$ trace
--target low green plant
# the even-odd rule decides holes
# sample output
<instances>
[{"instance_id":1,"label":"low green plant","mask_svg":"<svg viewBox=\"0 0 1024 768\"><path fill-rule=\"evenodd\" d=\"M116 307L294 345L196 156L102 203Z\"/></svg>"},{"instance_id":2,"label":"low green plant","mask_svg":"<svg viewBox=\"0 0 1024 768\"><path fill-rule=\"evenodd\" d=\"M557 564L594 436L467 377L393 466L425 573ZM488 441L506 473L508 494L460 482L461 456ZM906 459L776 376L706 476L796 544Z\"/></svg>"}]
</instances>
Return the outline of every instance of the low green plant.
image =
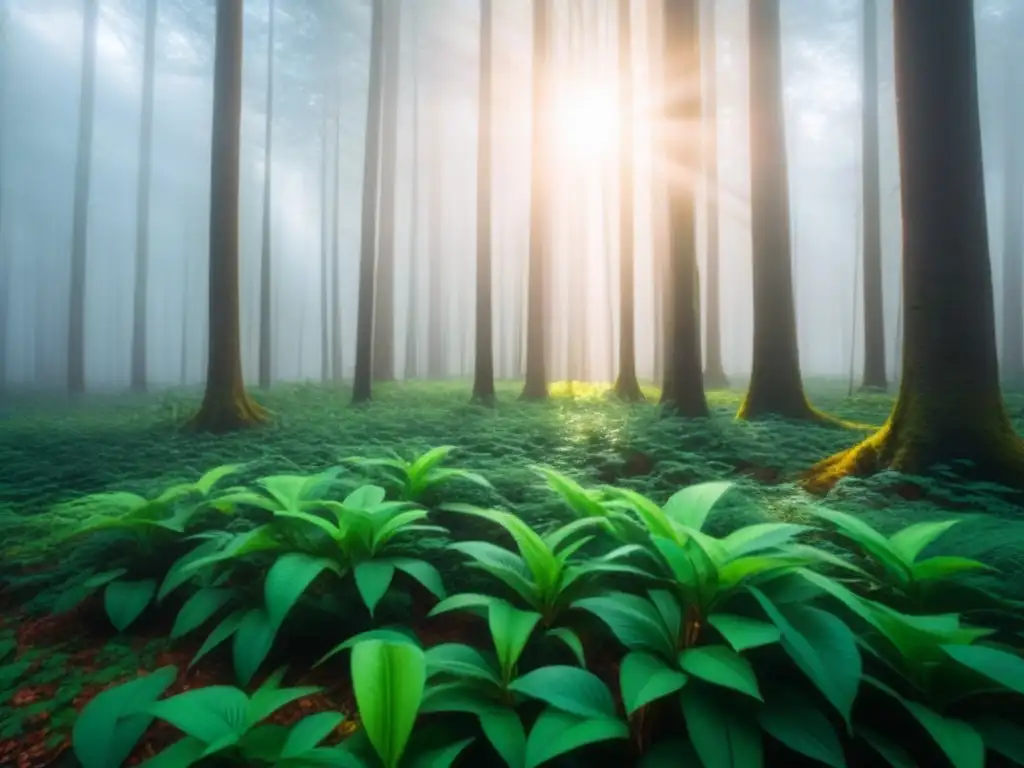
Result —
<instances>
[{"instance_id":1,"label":"low green plant","mask_svg":"<svg viewBox=\"0 0 1024 768\"><path fill-rule=\"evenodd\" d=\"M448 483L457 480L463 480L488 489L492 488L490 482L480 474L463 469L440 466L454 450L454 446L437 446L409 461L393 451L391 457L347 457L341 461L360 467L378 469L387 479L387 485L395 489L400 499L415 502L421 501L427 494Z\"/></svg>"}]
</instances>

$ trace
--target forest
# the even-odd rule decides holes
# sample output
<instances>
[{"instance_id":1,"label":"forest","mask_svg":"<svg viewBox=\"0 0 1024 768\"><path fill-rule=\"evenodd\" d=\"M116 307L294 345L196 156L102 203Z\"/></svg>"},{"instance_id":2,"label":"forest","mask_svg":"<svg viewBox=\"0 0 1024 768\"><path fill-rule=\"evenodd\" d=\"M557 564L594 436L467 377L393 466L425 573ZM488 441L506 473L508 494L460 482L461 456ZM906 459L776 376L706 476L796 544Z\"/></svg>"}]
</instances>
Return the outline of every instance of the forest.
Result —
<instances>
[{"instance_id":1,"label":"forest","mask_svg":"<svg viewBox=\"0 0 1024 768\"><path fill-rule=\"evenodd\" d=\"M1024 48L1024 3L1003 0L0 0L0 766L76 768L227 766L385 768L638 766L644 768L1024 767Z\"/></svg>"}]
</instances>

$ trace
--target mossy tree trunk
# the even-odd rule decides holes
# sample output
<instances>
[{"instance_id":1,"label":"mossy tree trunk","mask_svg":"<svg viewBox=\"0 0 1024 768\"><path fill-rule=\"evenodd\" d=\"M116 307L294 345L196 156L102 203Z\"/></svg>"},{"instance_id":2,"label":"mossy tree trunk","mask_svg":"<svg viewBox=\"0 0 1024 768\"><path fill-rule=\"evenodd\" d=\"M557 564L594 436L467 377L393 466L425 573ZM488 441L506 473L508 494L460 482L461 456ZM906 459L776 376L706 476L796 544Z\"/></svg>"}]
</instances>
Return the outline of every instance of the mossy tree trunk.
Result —
<instances>
[{"instance_id":1,"label":"mossy tree trunk","mask_svg":"<svg viewBox=\"0 0 1024 768\"><path fill-rule=\"evenodd\" d=\"M477 170L475 325L475 353L472 401L490 406L495 403L492 289L491 194L492 174L491 170L492 140L492 0L480 0L480 39Z\"/></svg>"},{"instance_id":2,"label":"mossy tree trunk","mask_svg":"<svg viewBox=\"0 0 1024 768\"><path fill-rule=\"evenodd\" d=\"M192 428L203 431L222 432L251 426L265 419L265 411L248 397L243 382L240 338L239 259L239 171L243 54L243 0L222 0L217 4L211 166L208 351L205 394L200 409L190 422Z\"/></svg>"},{"instance_id":3,"label":"mossy tree trunk","mask_svg":"<svg viewBox=\"0 0 1024 768\"><path fill-rule=\"evenodd\" d=\"M274 60L275 0L269 0L268 9L269 26L268 35L264 164L264 175L260 288L260 308L258 382L260 388L269 388L271 384L273 363L272 260L272 140L273 136Z\"/></svg>"},{"instance_id":4,"label":"mossy tree trunk","mask_svg":"<svg viewBox=\"0 0 1024 768\"><path fill-rule=\"evenodd\" d=\"M144 40L144 54L137 185L135 263L131 352L131 390L143 393L147 387L147 306L149 255L149 227L155 70L155 42L159 3L155 0L146 5Z\"/></svg>"},{"instance_id":5,"label":"mossy tree trunk","mask_svg":"<svg viewBox=\"0 0 1024 768\"><path fill-rule=\"evenodd\" d=\"M934 465L966 460L970 475L1019 487L1024 486L1024 445L1009 422L1000 390L985 201L977 80L973 2L936 3L932 0L894 0L897 115L902 183L904 340L903 371L897 402L886 425L866 441L813 467L806 483L812 489L826 489L846 474L865 474L885 469L921 474Z\"/></svg>"},{"instance_id":6,"label":"mossy tree trunk","mask_svg":"<svg viewBox=\"0 0 1024 768\"><path fill-rule=\"evenodd\" d=\"M749 38L749 83L752 259L753 265L753 355L749 389L736 417L743 419L774 415L797 419L820 419L807 401L801 379L792 278L789 190L784 118L781 49L780 0L758 0L748 6Z\"/></svg>"},{"instance_id":7,"label":"mossy tree trunk","mask_svg":"<svg viewBox=\"0 0 1024 768\"><path fill-rule=\"evenodd\" d=\"M88 223L95 102L95 83L97 36L99 9L99 0L84 0L78 135L77 137L71 251L69 311L68 318L67 385L70 394L82 394L85 390L86 294Z\"/></svg>"},{"instance_id":8,"label":"mossy tree trunk","mask_svg":"<svg viewBox=\"0 0 1024 768\"><path fill-rule=\"evenodd\" d=\"M376 246L382 97L383 39L384 9L383 0L373 0L368 95L365 136L361 223L361 236L358 293L355 366L352 395L352 403L357 404L368 402L372 395L372 367Z\"/></svg>"},{"instance_id":9,"label":"mossy tree trunk","mask_svg":"<svg viewBox=\"0 0 1024 768\"><path fill-rule=\"evenodd\" d=\"M548 398L545 308L547 285L547 252L549 245L545 191L547 187L546 160L548 140L546 115L549 104L548 88L549 28L547 0L533 0L532 11L533 45L532 104L532 133L530 243L528 270L526 349L525 381L520 399L531 400Z\"/></svg>"},{"instance_id":10,"label":"mossy tree trunk","mask_svg":"<svg viewBox=\"0 0 1024 768\"><path fill-rule=\"evenodd\" d=\"M863 0L862 31L863 36L861 153L862 173L862 236L864 351L863 388L885 390L888 385L886 374L883 299L878 104L877 0Z\"/></svg>"},{"instance_id":11,"label":"mossy tree trunk","mask_svg":"<svg viewBox=\"0 0 1024 768\"><path fill-rule=\"evenodd\" d=\"M619 140L619 233L620 323L618 373L614 387L615 395L626 402L638 402L644 399L637 380L635 338L634 193L633 86L631 0L618 0L617 15L618 26Z\"/></svg>"},{"instance_id":12,"label":"mossy tree trunk","mask_svg":"<svg viewBox=\"0 0 1024 768\"><path fill-rule=\"evenodd\" d=\"M708 406L704 392L699 325L700 313L697 277L696 207L695 187L669 177L669 259L668 268L670 327L667 336L667 350L661 403L680 415L691 417L708 416ZM666 81L699 83L701 70L699 15L699 0L684 0L665 5L664 18ZM697 144L685 136L672 135L663 146L666 167L696 169L699 164ZM666 107L666 121L669 126L698 125L701 118L701 98L698 91L685 99L672 99Z\"/></svg>"}]
</instances>

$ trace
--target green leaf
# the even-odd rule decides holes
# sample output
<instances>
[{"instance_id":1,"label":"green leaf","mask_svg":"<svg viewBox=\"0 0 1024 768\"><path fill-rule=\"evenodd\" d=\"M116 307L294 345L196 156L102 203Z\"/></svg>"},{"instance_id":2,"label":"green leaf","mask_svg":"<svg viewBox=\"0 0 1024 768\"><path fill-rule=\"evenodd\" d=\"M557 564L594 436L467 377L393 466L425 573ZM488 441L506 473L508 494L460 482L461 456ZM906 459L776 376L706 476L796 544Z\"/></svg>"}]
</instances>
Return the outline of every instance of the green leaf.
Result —
<instances>
[{"instance_id":1,"label":"green leaf","mask_svg":"<svg viewBox=\"0 0 1024 768\"><path fill-rule=\"evenodd\" d=\"M444 599L447 595L440 572L431 564L423 560L411 558L397 557L391 561L396 568L415 580L440 600Z\"/></svg>"},{"instance_id":2,"label":"green leaf","mask_svg":"<svg viewBox=\"0 0 1024 768\"><path fill-rule=\"evenodd\" d=\"M582 599L573 603L571 607L585 610L602 621L622 644L630 650L647 651L667 659L674 659L676 647L670 630L665 625L656 607L649 601L635 595L619 592L602 596Z\"/></svg>"},{"instance_id":3,"label":"green leaf","mask_svg":"<svg viewBox=\"0 0 1024 768\"><path fill-rule=\"evenodd\" d=\"M778 627L772 624L738 615L719 613L713 613L708 618L708 623L718 631L732 648L739 652L777 642L781 639L782 634Z\"/></svg>"},{"instance_id":4,"label":"green leaf","mask_svg":"<svg viewBox=\"0 0 1024 768\"><path fill-rule=\"evenodd\" d=\"M943 579L953 575L969 571L980 570L994 570L987 565L978 561L966 558L953 556L937 556L913 563L911 569L911 576L914 581L921 582L931 580Z\"/></svg>"},{"instance_id":5,"label":"green leaf","mask_svg":"<svg viewBox=\"0 0 1024 768\"><path fill-rule=\"evenodd\" d=\"M365 485L357 488L347 495L343 501L343 505L348 508L359 510L369 510L381 504L384 500L386 496L386 491L382 487L374 485Z\"/></svg>"},{"instance_id":6,"label":"green leaf","mask_svg":"<svg viewBox=\"0 0 1024 768\"><path fill-rule=\"evenodd\" d=\"M758 719L764 731L793 751L834 768L845 768L846 763L842 745L830 721L810 700L801 695L783 689L775 692L768 699L767 705L759 710Z\"/></svg>"},{"instance_id":7,"label":"green leaf","mask_svg":"<svg viewBox=\"0 0 1024 768\"><path fill-rule=\"evenodd\" d=\"M888 762L892 768L920 768L916 762L905 749L890 737L866 727L858 726L857 735Z\"/></svg>"},{"instance_id":8,"label":"green leaf","mask_svg":"<svg viewBox=\"0 0 1024 768\"><path fill-rule=\"evenodd\" d=\"M139 581L115 581L108 584L104 594L104 603L106 612L112 624L119 632L123 631L138 618L153 599L158 585L154 579Z\"/></svg>"},{"instance_id":9,"label":"green leaf","mask_svg":"<svg viewBox=\"0 0 1024 768\"><path fill-rule=\"evenodd\" d=\"M583 718L614 718L616 714L614 700L607 686L593 673L575 666L552 665L537 669L519 677L507 685L510 690L544 702L556 708Z\"/></svg>"},{"instance_id":10,"label":"green leaf","mask_svg":"<svg viewBox=\"0 0 1024 768\"><path fill-rule=\"evenodd\" d=\"M679 655L679 663L682 670L691 675L716 685L732 689L762 701L755 673L748 661L726 645L713 645L686 649Z\"/></svg>"},{"instance_id":11,"label":"green leaf","mask_svg":"<svg viewBox=\"0 0 1024 768\"><path fill-rule=\"evenodd\" d=\"M547 708L539 715L530 732L526 747L526 768L536 768L557 757L564 755L584 746L614 739L626 739L630 736L628 726L620 720L607 718L595 719L582 719L566 712L551 708Z\"/></svg>"},{"instance_id":12,"label":"green leaf","mask_svg":"<svg viewBox=\"0 0 1024 768\"><path fill-rule=\"evenodd\" d=\"M733 488L734 483L726 481L717 481L697 484L682 489L671 496L662 508L665 514L671 519L676 522L699 531L701 530L707 517L714 506L726 492Z\"/></svg>"},{"instance_id":13,"label":"green leaf","mask_svg":"<svg viewBox=\"0 0 1024 768\"><path fill-rule=\"evenodd\" d=\"M395 565L389 560L374 560L370 559L356 564L354 568L354 573L356 585L361 597L372 617L377 605L389 588L395 573Z\"/></svg>"},{"instance_id":14,"label":"green leaf","mask_svg":"<svg viewBox=\"0 0 1024 768\"><path fill-rule=\"evenodd\" d=\"M475 593L460 593L446 598L438 602L427 615L433 617L454 610L468 610L478 614L483 615L488 612L491 604L500 600L492 596Z\"/></svg>"},{"instance_id":15,"label":"green leaf","mask_svg":"<svg viewBox=\"0 0 1024 768\"><path fill-rule=\"evenodd\" d=\"M450 768L462 753L475 739L470 737L442 747L407 755L402 768Z\"/></svg>"},{"instance_id":16,"label":"green leaf","mask_svg":"<svg viewBox=\"0 0 1024 768\"><path fill-rule=\"evenodd\" d=\"M523 765L525 760L527 740L526 731L515 709L493 706L483 709L479 714L478 719L485 736L507 765L516 768Z\"/></svg>"},{"instance_id":17,"label":"green leaf","mask_svg":"<svg viewBox=\"0 0 1024 768\"><path fill-rule=\"evenodd\" d=\"M535 627L541 618L539 613L523 611L503 601L495 600L489 605L488 621L492 639L501 669L503 681L509 681L513 670Z\"/></svg>"},{"instance_id":18,"label":"green leaf","mask_svg":"<svg viewBox=\"0 0 1024 768\"><path fill-rule=\"evenodd\" d=\"M902 580L908 579L910 575L909 563L904 560L901 555L882 534L863 521L849 514L818 506L810 508L811 513L833 524L840 533L861 547L896 577Z\"/></svg>"},{"instance_id":19,"label":"green leaf","mask_svg":"<svg viewBox=\"0 0 1024 768\"><path fill-rule=\"evenodd\" d=\"M376 628L354 635L336 646L317 661L313 666L318 667L329 659L341 652L352 648L356 643L372 640L383 640L389 642L408 642L418 646L419 642L412 632L403 628Z\"/></svg>"},{"instance_id":20,"label":"green leaf","mask_svg":"<svg viewBox=\"0 0 1024 768\"><path fill-rule=\"evenodd\" d=\"M908 564L913 563L924 549L958 522L957 519L939 522L924 522L911 525L901 530L889 538L889 544L899 555L904 562Z\"/></svg>"},{"instance_id":21,"label":"green leaf","mask_svg":"<svg viewBox=\"0 0 1024 768\"><path fill-rule=\"evenodd\" d=\"M242 610L236 610L224 618L210 634L190 662L189 668L195 665L205 655L235 634L246 612Z\"/></svg>"},{"instance_id":22,"label":"green leaf","mask_svg":"<svg viewBox=\"0 0 1024 768\"><path fill-rule=\"evenodd\" d=\"M270 622L276 627L280 627L288 613L315 578L326 569L335 569L336 565L331 559L316 557L304 553L294 552L282 555L274 563L267 574L264 585L264 596L266 609Z\"/></svg>"},{"instance_id":23,"label":"green leaf","mask_svg":"<svg viewBox=\"0 0 1024 768\"><path fill-rule=\"evenodd\" d=\"M553 638L558 640L568 648L580 666L584 668L586 667L584 648L582 642L576 632L569 628L565 627L557 627L549 629L545 632L545 636Z\"/></svg>"},{"instance_id":24,"label":"green leaf","mask_svg":"<svg viewBox=\"0 0 1024 768\"><path fill-rule=\"evenodd\" d=\"M396 768L410 736L424 692L426 676L426 663L423 651L412 643L388 643L377 639L356 644L352 652L351 671L355 695L363 726L377 754L387 768Z\"/></svg>"},{"instance_id":25,"label":"green leaf","mask_svg":"<svg viewBox=\"0 0 1024 768\"><path fill-rule=\"evenodd\" d=\"M237 741L244 731L248 698L242 690L228 686L216 685L189 690L153 704L148 708L151 714L174 726L186 734L210 745L229 737Z\"/></svg>"},{"instance_id":26,"label":"green leaf","mask_svg":"<svg viewBox=\"0 0 1024 768\"><path fill-rule=\"evenodd\" d=\"M320 712L306 717L299 721L289 732L279 757L283 759L299 757L311 751L343 722L346 717L340 712Z\"/></svg>"},{"instance_id":27,"label":"green leaf","mask_svg":"<svg viewBox=\"0 0 1024 768\"><path fill-rule=\"evenodd\" d=\"M448 675L458 678L468 678L484 681L500 689L502 682L498 675L481 653L470 646L459 643L442 643L425 650L426 667L428 679L438 675Z\"/></svg>"},{"instance_id":28,"label":"green leaf","mask_svg":"<svg viewBox=\"0 0 1024 768\"><path fill-rule=\"evenodd\" d=\"M631 715L651 702L669 695L681 689L686 683L688 679L687 675L666 665L662 659L644 652L631 652L624 657L619 670L620 688L627 714Z\"/></svg>"},{"instance_id":29,"label":"green leaf","mask_svg":"<svg viewBox=\"0 0 1024 768\"><path fill-rule=\"evenodd\" d=\"M235 590L226 588L214 588L210 587L198 590L183 604L176 618L170 635L171 639L177 639L199 627L209 619L235 595Z\"/></svg>"},{"instance_id":30,"label":"green leaf","mask_svg":"<svg viewBox=\"0 0 1024 768\"><path fill-rule=\"evenodd\" d=\"M971 721L971 726L980 733L986 746L991 750L1003 756L1015 764L1024 766L1024 727L998 717L989 715L984 715Z\"/></svg>"},{"instance_id":31,"label":"green leaf","mask_svg":"<svg viewBox=\"0 0 1024 768\"><path fill-rule=\"evenodd\" d=\"M1002 686L1019 694L1024 694L1024 659L1012 653L990 647L978 645L944 645L940 648L953 660Z\"/></svg>"},{"instance_id":32,"label":"green leaf","mask_svg":"<svg viewBox=\"0 0 1024 768\"><path fill-rule=\"evenodd\" d=\"M271 620L266 610L262 608L254 608L246 612L241 618L233 638L233 658L235 674L241 686L247 685L269 653L277 633L278 628Z\"/></svg>"},{"instance_id":33,"label":"green leaf","mask_svg":"<svg viewBox=\"0 0 1024 768\"><path fill-rule=\"evenodd\" d=\"M153 673L101 692L87 703L75 722L72 733L72 748L83 768L109 768L121 765L129 756L154 719L146 710L174 681L178 670L173 666L165 666Z\"/></svg>"},{"instance_id":34,"label":"green leaf","mask_svg":"<svg viewBox=\"0 0 1024 768\"><path fill-rule=\"evenodd\" d=\"M704 768L762 768L764 761L760 730L753 718L741 707L730 706L716 690L698 686L686 686L681 693L682 707L688 734Z\"/></svg>"}]
</instances>

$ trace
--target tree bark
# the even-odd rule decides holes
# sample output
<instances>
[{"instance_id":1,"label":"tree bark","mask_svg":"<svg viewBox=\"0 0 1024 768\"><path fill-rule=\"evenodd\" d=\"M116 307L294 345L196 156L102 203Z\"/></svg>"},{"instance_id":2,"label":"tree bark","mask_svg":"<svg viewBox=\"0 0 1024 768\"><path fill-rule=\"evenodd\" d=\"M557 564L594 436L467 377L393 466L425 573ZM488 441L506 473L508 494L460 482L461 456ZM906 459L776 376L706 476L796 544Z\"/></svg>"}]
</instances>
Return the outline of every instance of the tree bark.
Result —
<instances>
[{"instance_id":1,"label":"tree bark","mask_svg":"<svg viewBox=\"0 0 1024 768\"><path fill-rule=\"evenodd\" d=\"M430 128L431 146L429 161L431 190L428 200L428 326L427 367L428 379L438 380L447 376L447 345L446 340L445 301L450 292L446 290L442 221L444 211L443 150L440 116L436 104L432 107Z\"/></svg>"},{"instance_id":2,"label":"tree bark","mask_svg":"<svg viewBox=\"0 0 1024 768\"><path fill-rule=\"evenodd\" d=\"M748 391L737 415L741 419L752 419L768 415L817 420L823 417L809 405L802 386L792 281L790 215L782 84L780 0L759 0L749 5L749 86L754 338L752 368Z\"/></svg>"},{"instance_id":3,"label":"tree bark","mask_svg":"<svg viewBox=\"0 0 1024 768\"><path fill-rule=\"evenodd\" d=\"M839 478L890 469L919 474L938 464L965 463L956 468L971 478L1000 482L1018 488L1024 486L1024 446L1009 421L1000 390L986 213L976 65L974 3L936 3L932 0L894 0L897 118L902 182L904 339L903 372L896 405L886 425L865 441L814 466L805 482L813 490L829 489Z\"/></svg>"},{"instance_id":4,"label":"tree bark","mask_svg":"<svg viewBox=\"0 0 1024 768\"><path fill-rule=\"evenodd\" d=\"M208 355L205 393L200 409L190 422L193 429L215 432L229 431L253 425L266 419L264 410L249 398L245 390L242 372L240 335L239 264L239 172L243 54L243 0L222 0L217 4L211 168Z\"/></svg>"},{"instance_id":5,"label":"tree bark","mask_svg":"<svg viewBox=\"0 0 1024 768\"><path fill-rule=\"evenodd\" d=\"M94 120L97 33L99 9L97 0L85 0L83 14L82 63L72 231L67 361L67 386L71 395L85 392L85 334L86 326L85 303L87 269L88 209L90 194L92 147Z\"/></svg>"},{"instance_id":6,"label":"tree bark","mask_svg":"<svg viewBox=\"0 0 1024 768\"><path fill-rule=\"evenodd\" d=\"M419 116L419 78L418 74L419 60L418 52L419 48L415 11L413 9L415 60L412 77L413 90L412 97L413 104L412 125L412 163L411 226L409 259L408 312L404 374L405 379L415 378L418 367L419 325L419 291L420 287L418 242L420 237L420 171L419 148L420 141Z\"/></svg>"},{"instance_id":7,"label":"tree bark","mask_svg":"<svg viewBox=\"0 0 1024 768\"><path fill-rule=\"evenodd\" d=\"M356 354L352 398L354 404L368 402L372 395L371 369L372 363L376 243L382 97L383 39L383 0L373 0L368 101L364 158L360 260L358 291Z\"/></svg>"},{"instance_id":8,"label":"tree bark","mask_svg":"<svg viewBox=\"0 0 1024 768\"><path fill-rule=\"evenodd\" d=\"M269 0L268 6L269 20L266 101L263 208L262 215L262 239L260 285L260 316L259 339L258 384L260 388L269 388L272 380L273 342L272 289L272 226L271 222L273 108L274 90L273 86L274 66L275 0Z\"/></svg>"},{"instance_id":9,"label":"tree bark","mask_svg":"<svg viewBox=\"0 0 1024 768\"><path fill-rule=\"evenodd\" d=\"M472 400L483 405L495 405L492 290L491 196L492 174L491 168L492 140L492 0L481 0L480 7L479 118L478 127L477 178L477 220L475 308L476 331L475 346L474 377Z\"/></svg>"},{"instance_id":10,"label":"tree bark","mask_svg":"<svg viewBox=\"0 0 1024 768\"><path fill-rule=\"evenodd\" d=\"M1003 186L1003 275L1002 348L1001 369L1003 380L1012 385L1020 385L1024 380L1024 306L1022 302L1022 261L1024 257L1024 154L1021 150L1020 143L1024 134L1024 109L1021 105L1024 91L1021 87L1021 76L1016 72L1018 51L1013 45L1007 45L1007 55L1003 72L1006 90L1004 105L1006 112L1004 141ZM1023 25L1009 27L1015 31Z\"/></svg>"},{"instance_id":11,"label":"tree bark","mask_svg":"<svg viewBox=\"0 0 1024 768\"><path fill-rule=\"evenodd\" d=\"M885 347L880 208L880 166L878 124L877 0L863 0L862 124L861 128L862 150L862 253L864 305L864 354L863 389L884 390L888 387L885 366Z\"/></svg>"},{"instance_id":12,"label":"tree bark","mask_svg":"<svg viewBox=\"0 0 1024 768\"><path fill-rule=\"evenodd\" d=\"M328 165L330 157L329 144L328 88L325 88L321 129L321 211L320 300L321 383L326 384L330 379L330 355L329 288L330 273L329 264L331 222L330 207L328 191Z\"/></svg>"},{"instance_id":13,"label":"tree bark","mask_svg":"<svg viewBox=\"0 0 1024 768\"><path fill-rule=\"evenodd\" d=\"M137 187L135 267L131 359L131 390L143 393L147 387L147 305L149 254L149 223L155 71L155 40L159 3L155 0L146 6L144 41L144 56Z\"/></svg>"},{"instance_id":14,"label":"tree bark","mask_svg":"<svg viewBox=\"0 0 1024 768\"><path fill-rule=\"evenodd\" d=\"M548 398L545 311L548 239L546 187L547 125L546 115L549 107L548 85L549 31L547 0L533 0L532 11L533 43L532 103L531 127L532 132L530 244L529 248L525 380L520 398L526 400L541 400Z\"/></svg>"},{"instance_id":15,"label":"tree bark","mask_svg":"<svg viewBox=\"0 0 1024 768\"><path fill-rule=\"evenodd\" d=\"M344 374L344 340L342 325L342 307L340 294L341 276L341 265L339 223L341 145L343 128L340 115L340 93L343 78L339 77L336 84L338 91L338 110L335 117L334 136L333 177L330 215L331 237L331 272L330 283L331 341L330 373L333 384L341 384Z\"/></svg>"},{"instance_id":16,"label":"tree bark","mask_svg":"<svg viewBox=\"0 0 1024 768\"><path fill-rule=\"evenodd\" d=\"M374 381L386 382L395 380L394 347L395 214L396 208L397 163L397 130L400 83L401 0L397 0L385 5L384 34L382 46L383 89L381 126L382 134L380 175L381 180L377 262L375 288L372 365Z\"/></svg>"},{"instance_id":17,"label":"tree bark","mask_svg":"<svg viewBox=\"0 0 1024 768\"><path fill-rule=\"evenodd\" d=\"M667 302L671 319L667 348L661 403L674 412L687 417L706 417L709 413L703 383L699 319L700 313L697 277L696 204L693 185L669 184L669 249L668 279L670 294ZM667 82L701 82L700 38L698 0L666 4L664 22ZM701 97L698 89L686 99L674 98L666 107L666 123L671 126L699 124L701 119ZM699 161L694 142L673 135L663 146L668 167L697 169Z\"/></svg>"}]
</instances>

